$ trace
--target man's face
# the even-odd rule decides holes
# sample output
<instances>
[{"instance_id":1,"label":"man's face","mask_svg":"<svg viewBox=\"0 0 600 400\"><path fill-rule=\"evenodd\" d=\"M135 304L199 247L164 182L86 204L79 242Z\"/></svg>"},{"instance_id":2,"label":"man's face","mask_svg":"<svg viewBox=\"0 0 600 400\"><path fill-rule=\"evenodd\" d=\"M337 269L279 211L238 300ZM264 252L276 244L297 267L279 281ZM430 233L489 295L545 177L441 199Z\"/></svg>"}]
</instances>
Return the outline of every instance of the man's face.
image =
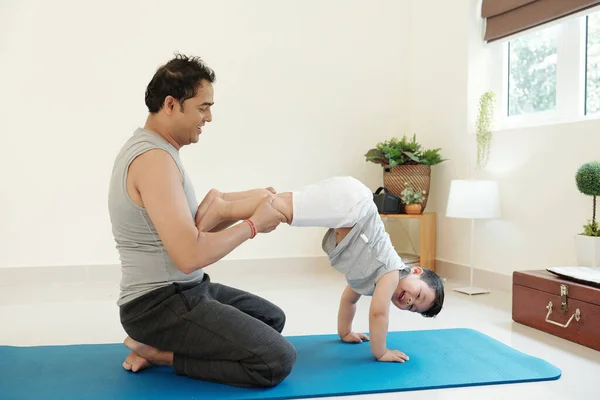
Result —
<instances>
[{"instance_id":1,"label":"man's face","mask_svg":"<svg viewBox=\"0 0 600 400\"><path fill-rule=\"evenodd\" d=\"M411 274L400 280L392 298L392 302L397 308L421 313L427 310L433 305L435 297L435 291L427 285L427 283L421 280L420 277L423 271L420 267L414 267Z\"/></svg>"},{"instance_id":2,"label":"man's face","mask_svg":"<svg viewBox=\"0 0 600 400\"><path fill-rule=\"evenodd\" d=\"M203 87L199 87L196 94L193 98L188 99L182 104L175 100L171 109L172 125L173 136L181 146L198 142L202 129L206 122L211 122L212 118L211 107L214 103L213 98L214 94L213 85L209 81L203 80L201 83Z\"/></svg>"}]
</instances>

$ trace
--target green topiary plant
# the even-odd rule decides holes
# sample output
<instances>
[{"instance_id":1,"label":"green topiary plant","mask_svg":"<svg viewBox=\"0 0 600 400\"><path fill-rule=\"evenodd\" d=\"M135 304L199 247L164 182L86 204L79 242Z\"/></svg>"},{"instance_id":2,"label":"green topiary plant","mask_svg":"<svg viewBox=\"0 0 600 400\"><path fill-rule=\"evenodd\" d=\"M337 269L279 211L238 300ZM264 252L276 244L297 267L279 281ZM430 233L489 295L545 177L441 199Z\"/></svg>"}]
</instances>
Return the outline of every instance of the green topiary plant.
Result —
<instances>
[{"instance_id":1,"label":"green topiary plant","mask_svg":"<svg viewBox=\"0 0 600 400\"><path fill-rule=\"evenodd\" d=\"M485 168L489 158L490 150L490 146L492 138L492 132L491 128L493 120L493 116L496 103L496 97L495 93L491 91L487 91L480 97L479 106L479 111L476 128L477 148L477 166L480 168Z\"/></svg>"},{"instance_id":2,"label":"green topiary plant","mask_svg":"<svg viewBox=\"0 0 600 400\"><path fill-rule=\"evenodd\" d=\"M438 164L444 161L441 157L439 153L441 149L433 149L423 150L421 145L416 140L416 133L410 142L405 135L402 139L393 138L383 142L378 143L374 149L370 149L365 155L367 161L392 167L399 165L415 165L419 164L431 166Z\"/></svg>"},{"instance_id":3,"label":"green topiary plant","mask_svg":"<svg viewBox=\"0 0 600 400\"><path fill-rule=\"evenodd\" d=\"M576 174L576 184L579 191L583 194L593 196L593 210L592 221L588 220L588 223L584 225L584 231L581 235L589 236L593 236L597 237L600 236L600 230L595 218L596 216L596 196L600 196L600 162L596 161L583 164L578 170Z\"/></svg>"}]
</instances>

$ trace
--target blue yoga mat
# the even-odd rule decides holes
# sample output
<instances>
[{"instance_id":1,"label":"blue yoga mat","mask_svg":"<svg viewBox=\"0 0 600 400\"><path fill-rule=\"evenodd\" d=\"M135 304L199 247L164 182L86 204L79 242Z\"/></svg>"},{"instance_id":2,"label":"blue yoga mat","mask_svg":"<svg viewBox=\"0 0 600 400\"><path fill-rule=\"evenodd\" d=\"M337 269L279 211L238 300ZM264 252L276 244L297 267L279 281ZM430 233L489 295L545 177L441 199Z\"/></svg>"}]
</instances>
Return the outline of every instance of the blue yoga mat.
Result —
<instances>
[{"instance_id":1,"label":"blue yoga mat","mask_svg":"<svg viewBox=\"0 0 600 400\"><path fill-rule=\"evenodd\" d=\"M336 335L296 336L288 337L298 351L297 363L289 377L277 387L266 389L247 389L200 381L175 375L169 367L154 367L136 374L124 371L120 365L129 351L121 344L22 347L0 346L0 398L5 399L59 399L63 400L88 399L136 400L142 399L284 399L374 393L551 380L559 379L561 371L547 362L515 350L479 332L468 329L431 330L392 332L388 333L388 347L404 351L411 358L406 364L377 362L372 358L368 343L348 344L341 342Z\"/></svg>"}]
</instances>

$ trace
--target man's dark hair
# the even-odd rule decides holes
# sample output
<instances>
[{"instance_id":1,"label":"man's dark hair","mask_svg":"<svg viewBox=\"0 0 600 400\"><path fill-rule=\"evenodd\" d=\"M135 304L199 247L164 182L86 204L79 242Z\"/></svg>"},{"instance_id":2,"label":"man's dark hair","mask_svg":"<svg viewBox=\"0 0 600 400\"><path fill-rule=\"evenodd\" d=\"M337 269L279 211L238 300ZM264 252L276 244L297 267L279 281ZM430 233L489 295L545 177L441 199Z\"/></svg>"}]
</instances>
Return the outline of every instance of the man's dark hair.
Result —
<instances>
[{"instance_id":1,"label":"man's dark hair","mask_svg":"<svg viewBox=\"0 0 600 400\"><path fill-rule=\"evenodd\" d=\"M183 104L186 100L195 96L202 80L206 80L212 83L216 80L214 71L204 64L200 58L176 54L174 58L158 69L148 85L145 94L145 102L150 113L156 113L162 108L165 98L170 95L179 101L183 110Z\"/></svg>"},{"instance_id":2,"label":"man's dark hair","mask_svg":"<svg viewBox=\"0 0 600 400\"><path fill-rule=\"evenodd\" d=\"M435 317L441 310L443 306L444 300L444 288L443 283L441 279L436 273L431 270L426 268L422 268L423 272L420 277L428 286L434 290L435 294L433 305L427 310L421 313L425 317Z\"/></svg>"}]
</instances>

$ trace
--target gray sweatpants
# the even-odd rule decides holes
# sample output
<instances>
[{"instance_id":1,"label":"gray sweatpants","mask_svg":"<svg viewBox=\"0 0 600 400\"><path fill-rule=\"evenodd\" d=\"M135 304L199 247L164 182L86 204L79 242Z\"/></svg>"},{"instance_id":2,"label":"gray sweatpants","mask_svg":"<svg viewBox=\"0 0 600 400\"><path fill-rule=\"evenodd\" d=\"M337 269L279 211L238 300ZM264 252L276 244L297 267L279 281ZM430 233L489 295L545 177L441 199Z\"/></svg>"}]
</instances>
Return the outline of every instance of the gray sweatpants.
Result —
<instances>
[{"instance_id":1,"label":"gray sweatpants","mask_svg":"<svg viewBox=\"0 0 600 400\"><path fill-rule=\"evenodd\" d=\"M128 335L139 342L174 353L174 369L177 374L193 378L245 387L268 387L276 385L285 379L291 371L296 359L295 348L281 335L285 322L285 315L281 309L264 299L246 292L210 281L210 277L206 274L202 283L189 287L173 284L146 294L119 307L121 322Z\"/></svg>"}]
</instances>

